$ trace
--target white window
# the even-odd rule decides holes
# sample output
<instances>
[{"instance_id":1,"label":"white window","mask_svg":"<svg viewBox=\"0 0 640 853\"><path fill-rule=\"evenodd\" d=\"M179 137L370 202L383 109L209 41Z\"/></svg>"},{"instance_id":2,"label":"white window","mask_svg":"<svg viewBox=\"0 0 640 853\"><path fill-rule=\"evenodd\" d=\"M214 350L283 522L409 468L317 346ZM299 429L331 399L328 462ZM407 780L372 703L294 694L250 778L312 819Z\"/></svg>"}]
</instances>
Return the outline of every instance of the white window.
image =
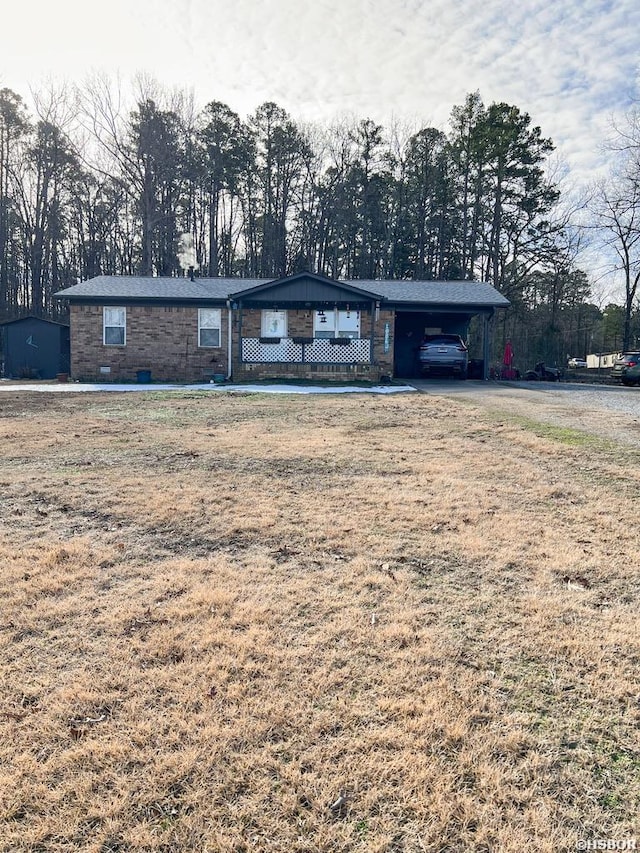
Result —
<instances>
[{"instance_id":1,"label":"white window","mask_svg":"<svg viewBox=\"0 0 640 853\"><path fill-rule=\"evenodd\" d=\"M338 337L347 337L353 339L360 339L360 311L338 311Z\"/></svg>"},{"instance_id":2,"label":"white window","mask_svg":"<svg viewBox=\"0 0 640 853\"><path fill-rule=\"evenodd\" d=\"M221 346L221 309L203 309L198 309L198 346L218 348Z\"/></svg>"},{"instance_id":3,"label":"white window","mask_svg":"<svg viewBox=\"0 0 640 853\"><path fill-rule=\"evenodd\" d=\"M318 311L314 313L314 337L319 338L330 338L339 337L355 339L360 339L360 312L355 310L345 311L338 311L330 310L328 311Z\"/></svg>"},{"instance_id":4,"label":"white window","mask_svg":"<svg viewBox=\"0 0 640 853\"><path fill-rule=\"evenodd\" d=\"M262 337L272 337L283 338L287 336L287 312L275 310L263 310L262 314L261 333Z\"/></svg>"},{"instance_id":5,"label":"white window","mask_svg":"<svg viewBox=\"0 0 640 853\"><path fill-rule=\"evenodd\" d=\"M124 346L126 343L126 307L109 307L105 306L103 309L103 341L104 345L115 346Z\"/></svg>"}]
</instances>

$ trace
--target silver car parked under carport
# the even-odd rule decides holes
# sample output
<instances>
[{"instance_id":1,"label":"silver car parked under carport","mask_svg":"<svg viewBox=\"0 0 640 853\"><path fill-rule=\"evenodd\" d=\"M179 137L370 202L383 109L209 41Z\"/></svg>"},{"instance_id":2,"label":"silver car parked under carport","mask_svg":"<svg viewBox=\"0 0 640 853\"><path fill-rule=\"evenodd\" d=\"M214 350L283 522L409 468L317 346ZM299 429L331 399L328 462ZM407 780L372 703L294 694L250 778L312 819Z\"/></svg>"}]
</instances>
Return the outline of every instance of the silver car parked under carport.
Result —
<instances>
[{"instance_id":1,"label":"silver car parked under carport","mask_svg":"<svg viewBox=\"0 0 640 853\"><path fill-rule=\"evenodd\" d=\"M452 374L466 380L468 369L468 351L463 339L458 335L441 333L425 336L418 350L417 357L417 367L419 376Z\"/></svg>"}]
</instances>

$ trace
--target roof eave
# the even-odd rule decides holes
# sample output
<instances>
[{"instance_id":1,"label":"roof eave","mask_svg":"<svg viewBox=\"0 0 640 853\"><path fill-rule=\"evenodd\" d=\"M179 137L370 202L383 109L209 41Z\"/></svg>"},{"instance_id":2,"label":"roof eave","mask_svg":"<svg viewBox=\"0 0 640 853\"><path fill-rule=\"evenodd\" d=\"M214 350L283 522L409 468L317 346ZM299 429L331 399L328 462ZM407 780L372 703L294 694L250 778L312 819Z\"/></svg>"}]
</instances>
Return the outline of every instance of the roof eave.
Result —
<instances>
[{"instance_id":1,"label":"roof eave","mask_svg":"<svg viewBox=\"0 0 640 853\"><path fill-rule=\"evenodd\" d=\"M65 295L61 293L53 296L62 300L67 300L71 303L82 304L95 304L99 305L116 304L138 305L142 304L149 305L157 304L170 305L211 304L226 305L228 298L224 296L215 297L209 296L186 297L144 296L126 296L114 294L98 295Z\"/></svg>"},{"instance_id":2,"label":"roof eave","mask_svg":"<svg viewBox=\"0 0 640 853\"><path fill-rule=\"evenodd\" d=\"M462 313L476 313L491 312L497 309L509 307L510 302L498 303L454 303L448 302L428 303L418 300L395 300L390 298L384 301L384 307L388 309L401 310L404 308L413 308L424 311L445 311L449 313L458 311Z\"/></svg>"}]
</instances>

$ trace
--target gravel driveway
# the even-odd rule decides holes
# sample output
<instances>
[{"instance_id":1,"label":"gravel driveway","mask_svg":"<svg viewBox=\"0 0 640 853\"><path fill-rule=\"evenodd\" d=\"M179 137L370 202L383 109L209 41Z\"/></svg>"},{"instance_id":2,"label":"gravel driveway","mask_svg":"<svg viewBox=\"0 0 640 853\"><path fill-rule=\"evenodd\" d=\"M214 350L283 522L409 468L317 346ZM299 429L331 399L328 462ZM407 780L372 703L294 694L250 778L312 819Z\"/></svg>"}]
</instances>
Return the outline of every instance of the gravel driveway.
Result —
<instances>
[{"instance_id":1,"label":"gravel driveway","mask_svg":"<svg viewBox=\"0 0 640 853\"><path fill-rule=\"evenodd\" d=\"M416 380L412 384L424 393L467 399L486 407L501 410L554 425L578 429L600 437L637 446L640 441L640 388L628 388L612 385L589 385L574 383L488 382L444 380Z\"/></svg>"}]
</instances>

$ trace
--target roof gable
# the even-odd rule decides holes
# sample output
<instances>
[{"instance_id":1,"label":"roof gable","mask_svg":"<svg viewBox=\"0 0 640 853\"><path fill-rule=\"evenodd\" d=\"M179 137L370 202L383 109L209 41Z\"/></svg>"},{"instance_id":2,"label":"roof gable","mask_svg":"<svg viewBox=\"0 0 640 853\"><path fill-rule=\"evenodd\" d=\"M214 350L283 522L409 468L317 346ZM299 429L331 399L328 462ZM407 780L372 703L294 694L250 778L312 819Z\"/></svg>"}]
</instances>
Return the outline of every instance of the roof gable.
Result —
<instances>
[{"instance_id":1,"label":"roof gable","mask_svg":"<svg viewBox=\"0 0 640 853\"><path fill-rule=\"evenodd\" d=\"M256 303L282 304L293 303L334 303L338 302L352 303L380 299L379 295L371 290L359 287L350 282L338 281L312 272L302 272L276 280L265 282L253 287L237 291L231 294L232 298L245 304Z\"/></svg>"}]
</instances>

